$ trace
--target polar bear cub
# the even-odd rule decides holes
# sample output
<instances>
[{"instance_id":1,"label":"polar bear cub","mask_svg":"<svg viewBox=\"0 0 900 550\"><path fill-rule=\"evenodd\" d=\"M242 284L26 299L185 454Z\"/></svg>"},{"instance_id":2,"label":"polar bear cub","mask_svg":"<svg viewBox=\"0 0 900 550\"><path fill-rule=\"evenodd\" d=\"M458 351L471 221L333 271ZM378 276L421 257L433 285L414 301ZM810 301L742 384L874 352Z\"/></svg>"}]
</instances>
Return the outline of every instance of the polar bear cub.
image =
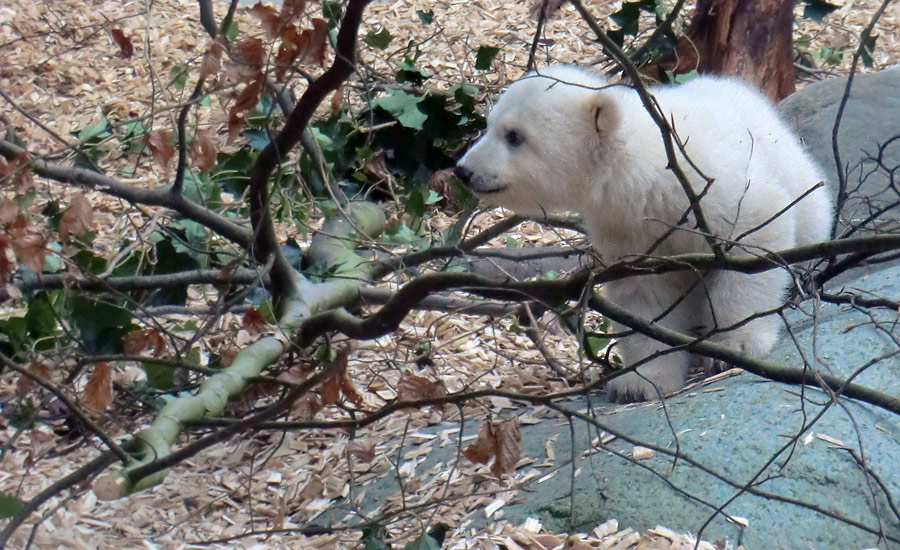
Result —
<instances>
[{"instance_id":1,"label":"polar bear cub","mask_svg":"<svg viewBox=\"0 0 900 550\"><path fill-rule=\"evenodd\" d=\"M610 84L599 75L571 66L554 66L531 73L510 86L491 111L485 134L458 163L454 173L483 200L538 218L552 212L573 211L583 215L593 247L602 265L653 257L712 252L708 243L697 227L685 192L669 168L660 132L632 88ZM833 209L820 172L770 104L757 90L737 79L701 76L677 87L650 88L678 136L691 163L680 153L677 161L687 175L713 235L730 255L751 256L828 239ZM685 271L628 278L604 285L608 298L635 314L682 333L700 336L757 357L769 352L778 336L778 316L765 313L781 305L792 276L784 266L751 275L728 271ZM638 365L636 370L617 377L607 384L607 399L620 402L655 399L684 387L692 358L688 352L673 349L646 336L626 331L616 344L626 366Z\"/></svg>"}]
</instances>

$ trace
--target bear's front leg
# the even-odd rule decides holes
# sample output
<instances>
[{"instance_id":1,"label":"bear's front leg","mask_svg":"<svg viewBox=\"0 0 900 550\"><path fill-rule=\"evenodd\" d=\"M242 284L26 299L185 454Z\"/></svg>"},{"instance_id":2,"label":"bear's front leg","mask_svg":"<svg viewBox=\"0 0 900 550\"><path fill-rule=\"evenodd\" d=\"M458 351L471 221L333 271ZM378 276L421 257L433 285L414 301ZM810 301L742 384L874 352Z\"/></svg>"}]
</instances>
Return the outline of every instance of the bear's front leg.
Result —
<instances>
[{"instance_id":1,"label":"bear's front leg","mask_svg":"<svg viewBox=\"0 0 900 550\"><path fill-rule=\"evenodd\" d=\"M666 395L678 391L685 386L690 364L690 355L682 351L672 351L669 347L643 335L633 334L619 340L620 353L626 366L633 365L652 355L659 355L637 367L636 371L624 374L608 382L606 386L607 399L611 402L621 403L660 400Z\"/></svg>"}]
</instances>

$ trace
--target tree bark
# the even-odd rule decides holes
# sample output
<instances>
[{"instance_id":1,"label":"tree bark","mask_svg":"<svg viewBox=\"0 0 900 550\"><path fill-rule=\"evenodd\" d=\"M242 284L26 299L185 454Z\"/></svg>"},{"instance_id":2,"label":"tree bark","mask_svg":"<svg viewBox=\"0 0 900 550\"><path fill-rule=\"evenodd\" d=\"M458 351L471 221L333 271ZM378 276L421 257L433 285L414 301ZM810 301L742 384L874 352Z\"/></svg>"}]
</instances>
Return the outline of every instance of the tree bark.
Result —
<instances>
[{"instance_id":1,"label":"tree bark","mask_svg":"<svg viewBox=\"0 0 900 550\"><path fill-rule=\"evenodd\" d=\"M778 101L795 91L795 70L792 57L793 0L698 0L686 36L677 46L675 59L659 64L658 68L671 70L677 74L696 70L705 74L735 75L755 84L773 101Z\"/></svg>"}]
</instances>

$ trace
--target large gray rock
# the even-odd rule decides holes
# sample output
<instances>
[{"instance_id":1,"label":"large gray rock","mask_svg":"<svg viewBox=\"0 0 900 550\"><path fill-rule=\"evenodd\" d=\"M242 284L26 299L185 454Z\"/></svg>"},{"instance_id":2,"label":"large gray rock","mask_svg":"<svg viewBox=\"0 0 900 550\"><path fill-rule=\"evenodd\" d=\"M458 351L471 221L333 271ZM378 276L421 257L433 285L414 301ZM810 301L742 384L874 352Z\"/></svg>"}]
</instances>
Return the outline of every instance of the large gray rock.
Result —
<instances>
[{"instance_id":1,"label":"large gray rock","mask_svg":"<svg viewBox=\"0 0 900 550\"><path fill-rule=\"evenodd\" d=\"M848 170L847 189L852 195L842 210L842 219L858 221L865 218L876 209L892 204L898 200L897 190L892 189L888 171L900 166L900 138L896 139L882 151L882 167L870 157L877 157L881 146L900 134L900 66L877 73L858 75L854 78L848 102L841 120L838 143L843 167ZM779 106L783 116L802 138L808 149L826 171L829 185L836 195L838 178L832 143L832 133L838 108L846 88L847 78L835 78L811 84L781 102ZM895 208L878 218L894 220L900 219L900 208ZM895 183L900 183L900 173L895 178ZM874 229L874 221L867 226Z\"/></svg>"}]
</instances>

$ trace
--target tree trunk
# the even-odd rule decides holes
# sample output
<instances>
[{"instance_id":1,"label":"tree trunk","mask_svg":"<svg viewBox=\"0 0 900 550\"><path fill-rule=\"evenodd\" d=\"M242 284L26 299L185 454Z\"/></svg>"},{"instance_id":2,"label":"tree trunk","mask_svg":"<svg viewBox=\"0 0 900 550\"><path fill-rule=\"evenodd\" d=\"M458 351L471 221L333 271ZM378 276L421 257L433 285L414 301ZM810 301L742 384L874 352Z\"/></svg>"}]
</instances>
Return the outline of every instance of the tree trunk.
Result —
<instances>
[{"instance_id":1,"label":"tree trunk","mask_svg":"<svg viewBox=\"0 0 900 550\"><path fill-rule=\"evenodd\" d=\"M673 70L676 74L688 72L694 69L705 74L735 75L755 84L773 101L778 101L795 91L795 71L792 58L793 0L698 0L686 37L679 42L675 59L659 64L660 69Z\"/></svg>"}]
</instances>

